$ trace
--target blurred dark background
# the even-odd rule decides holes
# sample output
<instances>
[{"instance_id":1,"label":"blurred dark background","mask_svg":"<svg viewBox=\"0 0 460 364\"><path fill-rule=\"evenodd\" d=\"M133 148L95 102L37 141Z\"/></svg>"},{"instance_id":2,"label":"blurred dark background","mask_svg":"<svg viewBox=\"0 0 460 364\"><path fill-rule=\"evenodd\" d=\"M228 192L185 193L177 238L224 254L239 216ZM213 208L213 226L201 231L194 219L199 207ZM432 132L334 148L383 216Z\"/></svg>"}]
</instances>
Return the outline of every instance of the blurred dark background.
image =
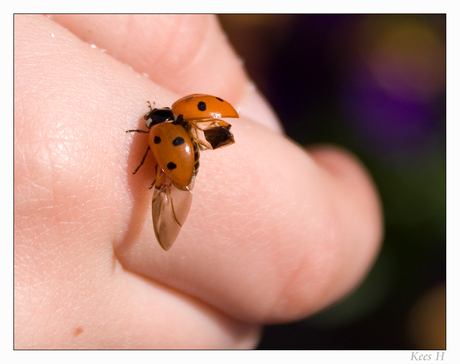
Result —
<instances>
[{"instance_id":1,"label":"blurred dark background","mask_svg":"<svg viewBox=\"0 0 460 364\"><path fill-rule=\"evenodd\" d=\"M220 15L221 23L232 44L243 60L250 76L278 114L288 136L303 145L320 142L336 143L351 150L364 162L374 178L382 197L385 219L385 238L381 253L374 267L362 285L344 301L312 317L293 323L266 327L258 349L427 349L436 350L445 349L446 209L446 115L445 85L446 45L446 18L445 14L383 15L287 15Z\"/></svg>"}]
</instances>

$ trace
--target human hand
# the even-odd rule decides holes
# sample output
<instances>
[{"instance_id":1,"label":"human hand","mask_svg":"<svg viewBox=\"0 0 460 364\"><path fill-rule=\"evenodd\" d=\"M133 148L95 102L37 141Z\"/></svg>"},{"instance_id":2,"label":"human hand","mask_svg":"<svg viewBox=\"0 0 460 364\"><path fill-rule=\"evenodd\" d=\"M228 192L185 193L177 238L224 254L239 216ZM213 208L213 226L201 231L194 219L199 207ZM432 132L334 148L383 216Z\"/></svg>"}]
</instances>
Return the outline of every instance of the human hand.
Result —
<instances>
[{"instance_id":1,"label":"human hand","mask_svg":"<svg viewBox=\"0 0 460 364\"><path fill-rule=\"evenodd\" d=\"M283 136L275 116L248 79L213 16L75 16L20 16L15 16L15 348L251 348L256 345L262 324L291 321L305 317L339 300L360 283L375 258L381 239L381 212L375 188L361 165L345 151L331 146L318 146L307 151ZM202 153L191 212L174 246L167 252L162 251L153 234L150 209L152 170L144 167L133 177L132 173L147 148L146 136L125 134L125 130L143 126L139 120L147 110L147 99L158 107L169 106L177 99L191 93L207 93L227 100L240 112L240 118L231 121L236 143L229 147Z\"/></svg>"}]
</instances>

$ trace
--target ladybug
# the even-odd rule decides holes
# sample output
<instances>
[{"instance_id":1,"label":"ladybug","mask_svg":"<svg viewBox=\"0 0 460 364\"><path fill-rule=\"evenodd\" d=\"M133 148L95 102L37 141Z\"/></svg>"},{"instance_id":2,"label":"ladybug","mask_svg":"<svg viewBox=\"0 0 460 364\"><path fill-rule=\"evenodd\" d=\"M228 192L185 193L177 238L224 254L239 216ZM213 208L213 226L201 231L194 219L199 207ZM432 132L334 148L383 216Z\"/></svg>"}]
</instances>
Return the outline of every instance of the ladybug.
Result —
<instances>
[{"instance_id":1,"label":"ladybug","mask_svg":"<svg viewBox=\"0 0 460 364\"><path fill-rule=\"evenodd\" d=\"M234 136L230 131L231 125L219 118L239 118L238 114L231 104L219 97L201 94L193 94L177 100L170 108L153 108L148 101L150 111L144 115L145 124L148 130L129 130L125 133L135 132L148 134L149 145L139 165L132 174L135 174L144 163L149 150L154 156L155 179L150 188L155 187L152 202L152 216L155 235L160 245L165 251L169 250L177 238L190 210L195 179L198 173L200 151L220 148L234 143Z\"/></svg>"}]
</instances>

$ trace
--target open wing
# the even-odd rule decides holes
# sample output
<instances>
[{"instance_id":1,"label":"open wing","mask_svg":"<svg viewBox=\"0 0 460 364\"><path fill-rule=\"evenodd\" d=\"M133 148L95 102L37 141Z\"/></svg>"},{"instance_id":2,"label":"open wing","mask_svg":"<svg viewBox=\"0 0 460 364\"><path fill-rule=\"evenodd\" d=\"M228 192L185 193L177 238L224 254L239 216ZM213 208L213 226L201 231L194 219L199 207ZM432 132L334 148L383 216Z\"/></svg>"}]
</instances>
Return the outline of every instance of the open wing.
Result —
<instances>
[{"instance_id":1,"label":"open wing","mask_svg":"<svg viewBox=\"0 0 460 364\"><path fill-rule=\"evenodd\" d=\"M156 186L152 201L152 216L155 235L159 243L165 251L169 250L177 238L188 215L191 205L193 196L191 190L193 186L189 186L188 190L178 189L164 174L163 182L160 186Z\"/></svg>"},{"instance_id":2,"label":"open wing","mask_svg":"<svg viewBox=\"0 0 460 364\"><path fill-rule=\"evenodd\" d=\"M188 122L190 126L192 137L201 147L201 149L215 149L230 145L235 142L233 134L230 131L231 125L225 121L217 119L210 119L208 120L193 120Z\"/></svg>"}]
</instances>

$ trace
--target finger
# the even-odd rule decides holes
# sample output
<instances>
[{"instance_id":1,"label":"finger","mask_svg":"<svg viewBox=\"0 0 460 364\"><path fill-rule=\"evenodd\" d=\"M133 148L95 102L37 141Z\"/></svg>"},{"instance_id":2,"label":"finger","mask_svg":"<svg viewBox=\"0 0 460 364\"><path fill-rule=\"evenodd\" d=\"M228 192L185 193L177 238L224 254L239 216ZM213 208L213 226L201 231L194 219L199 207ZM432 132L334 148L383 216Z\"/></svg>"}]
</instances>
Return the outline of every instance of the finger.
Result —
<instances>
[{"instance_id":1,"label":"finger","mask_svg":"<svg viewBox=\"0 0 460 364\"><path fill-rule=\"evenodd\" d=\"M103 261L98 258L105 255L92 248L93 255L88 256L78 253L76 257L60 247L61 253L59 259L51 253L46 264L36 265L28 262L26 272L17 264L15 286L15 349L33 348L38 349L70 349L74 348L97 349L186 349L195 348L218 349L250 349L256 345L259 335L259 327L238 322L207 305L186 295L125 271L115 262L112 270L107 270ZM16 254L24 256L26 247L21 244L17 249L22 250ZM50 253L49 249L44 247L45 252ZM52 269L54 274L47 272Z\"/></svg>"},{"instance_id":2,"label":"finger","mask_svg":"<svg viewBox=\"0 0 460 364\"><path fill-rule=\"evenodd\" d=\"M314 158L285 138L246 120L240 120L234 125L235 145L202 155L201 169L195 185L193 206L185 226L172 249L165 254L156 246L149 220L136 227L141 231L126 236L116 250L117 256L127 268L176 288L200 299L241 320L260 322L276 322L301 318L335 302L359 283L374 259L379 246L381 225L379 204L373 187L368 177L354 159L336 151L316 151ZM138 217L148 211L138 210L131 219L138 221Z\"/></svg>"},{"instance_id":3,"label":"finger","mask_svg":"<svg viewBox=\"0 0 460 364\"><path fill-rule=\"evenodd\" d=\"M15 347L63 348L81 347L102 348L135 347L139 348L176 347L248 348L254 346L259 334L259 327L238 322L204 303L122 269L114 258L113 245L125 232L127 216L123 200L128 194L126 159L131 142L125 133L125 127L137 122L145 105L138 105L155 88L107 56L83 44L59 26L41 16L18 16L15 20L15 254ZM169 97L164 92L158 99Z\"/></svg>"},{"instance_id":4,"label":"finger","mask_svg":"<svg viewBox=\"0 0 460 364\"><path fill-rule=\"evenodd\" d=\"M277 118L247 77L242 66L242 62L235 54L222 31L216 17L211 15L96 15L51 15L52 19L69 30L82 40L103 49L110 55L121 62L130 66L135 71L146 75L158 85L181 95L200 93L215 95L238 105L239 112L277 131L282 131Z\"/></svg>"},{"instance_id":5,"label":"finger","mask_svg":"<svg viewBox=\"0 0 460 364\"><path fill-rule=\"evenodd\" d=\"M52 120L49 126L50 139L61 154L53 154L52 164L60 168L59 183L53 190L61 203L59 211L33 209L73 223L65 226L71 234L79 233L85 240L90 230L92 239L115 242L117 255L123 265L133 271L180 289L232 316L258 322L293 319L312 312L330 303L359 281L372 260L378 247L380 218L377 198L368 178L350 158L337 159L340 166L348 160L349 175L336 176L323 169L304 151L279 135L242 118L234 123L235 145L203 155L202 165L196 187L193 207L186 225L173 249L165 255L155 242L149 219L149 197L145 187L150 185L147 172L138 179L129 179L131 169L127 170L125 150L129 150L128 163L134 165L145 150L144 146L129 148L129 142L114 131L114 124L121 120L125 125L123 130L132 128L131 121L140 115L137 101L156 91L99 53L88 53L88 49L75 43L75 48L64 48L70 40L49 36L49 45L40 45L40 52L47 51L48 58L41 60L43 66L64 77L34 83L48 85L50 91L44 103L40 98L38 113L32 103L26 110L25 120L35 120L46 112L48 117L30 125L30 138L43 137L43 131L36 127ZM69 201L74 206L84 206L81 224L86 220L85 230L76 225L75 209L64 209ZM65 50L66 55L75 61L70 69L53 58L59 53L54 49ZM69 128L66 135L60 128L55 136L52 122L57 121ZM61 109L46 109L46 105L61 105L62 99L71 100ZM360 193L343 182L355 178ZM37 180L45 183L52 174L44 171ZM23 78L35 80L36 75L32 68ZM369 227L366 235L355 227L360 224ZM76 83L86 91L83 96L75 92ZM158 100L167 100L170 95L157 93ZM101 108L95 107L94 100L103 100ZM35 33L42 28L35 24L32 28ZM26 54L37 52L32 45ZM79 142L69 143L68 136Z\"/></svg>"},{"instance_id":6,"label":"finger","mask_svg":"<svg viewBox=\"0 0 460 364\"><path fill-rule=\"evenodd\" d=\"M114 16L98 15L53 15L52 19L72 32L85 42L106 49L107 53L123 63L130 65L136 72L148 74L151 80L164 87L180 94L189 94L203 91L196 89L197 85L205 91L233 101L237 100L247 81L244 71L224 37L214 16L186 15L151 15L141 16L119 15Z\"/></svg>"}]
</instances>

